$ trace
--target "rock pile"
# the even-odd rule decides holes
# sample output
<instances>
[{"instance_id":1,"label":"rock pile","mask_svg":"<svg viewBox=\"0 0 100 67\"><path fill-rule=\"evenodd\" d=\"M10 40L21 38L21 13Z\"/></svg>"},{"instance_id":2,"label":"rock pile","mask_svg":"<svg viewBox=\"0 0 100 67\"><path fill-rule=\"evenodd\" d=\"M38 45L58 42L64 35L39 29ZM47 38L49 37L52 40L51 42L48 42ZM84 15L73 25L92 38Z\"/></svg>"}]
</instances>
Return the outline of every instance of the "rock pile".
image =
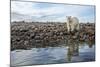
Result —
<instances>
[{"instance_id":1,"label":"rock pile","mask_svg":"<svg viewBox=\"0 0 100 67\"><path fill-rule=\"evenodd\" d=\"M31 22L30 23L24 22L12 22L11 25L11 50L18 49L29 49L33 47L37 47L36 48L40 47L44 47L51 46L51 47L58 46L62 46L65 42L66 41L71 39L73 39L71 40L76 39L80 41L93 40L95 39L95 24L93 23L82 24L82 22L80 25L81 29L80 27L80 31L72 33L69 34L67 31L67 29L64 23L57 23L51 22L53 23L49 23Z\"/></svg>"}]
</instances>

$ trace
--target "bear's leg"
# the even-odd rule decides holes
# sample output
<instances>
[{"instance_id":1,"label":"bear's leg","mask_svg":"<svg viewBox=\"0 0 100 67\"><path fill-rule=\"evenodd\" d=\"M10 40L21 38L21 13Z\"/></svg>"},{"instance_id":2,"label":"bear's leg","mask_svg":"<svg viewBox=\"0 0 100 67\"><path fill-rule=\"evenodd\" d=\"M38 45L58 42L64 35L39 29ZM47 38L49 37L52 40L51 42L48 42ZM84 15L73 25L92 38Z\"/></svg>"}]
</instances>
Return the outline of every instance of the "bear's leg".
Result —
<instances>
[{"instance_id":1,"label":"bear's leg","mask_svg":"<svg viewBox=\"0 0 100 67\"><path fill-rule=\"evenodd\" d=\"M75 27L74 26L74 25L69 26L71 27L71 32L73 32Z\"/></svg>"},{"instance_id":2,"label":"bear's leg","mask_svg":"<svg viewBox=\"0 0 100 67\"><path fill-rule=\"evenodd\" d=\"M68 34L70 32L70 28L69 24L67 24L67 28Z\"/></svg>"},{"instance_id":3,"label":"bear's leg","mask_svg":"<svg viewBox=\"0 0 100 67\"><path fill-rule=\"evenodd\" d=\"M79 23L76 27L76 30L79 31Z\"/></svg>"}]
</instances>

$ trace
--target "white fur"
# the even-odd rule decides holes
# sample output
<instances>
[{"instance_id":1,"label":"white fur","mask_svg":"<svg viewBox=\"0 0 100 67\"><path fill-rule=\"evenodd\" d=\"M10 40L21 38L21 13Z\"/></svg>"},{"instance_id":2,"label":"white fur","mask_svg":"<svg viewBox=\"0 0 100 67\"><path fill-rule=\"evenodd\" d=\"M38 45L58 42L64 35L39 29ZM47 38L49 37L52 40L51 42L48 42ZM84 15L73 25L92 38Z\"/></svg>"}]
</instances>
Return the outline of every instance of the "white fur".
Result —
<instances>
[{"instance_id":1,"label":"white fur","mask_svg":"<svg viewBox=\"0 0 100 67\"><path fill-rule=\"evenodd\" d=\"M68 32L76 30L78 31L79 29L79 22L78 18L69 16L67 17L67 21L66 25L67 23L67 28Z\"/></svg>"}]
</instances>

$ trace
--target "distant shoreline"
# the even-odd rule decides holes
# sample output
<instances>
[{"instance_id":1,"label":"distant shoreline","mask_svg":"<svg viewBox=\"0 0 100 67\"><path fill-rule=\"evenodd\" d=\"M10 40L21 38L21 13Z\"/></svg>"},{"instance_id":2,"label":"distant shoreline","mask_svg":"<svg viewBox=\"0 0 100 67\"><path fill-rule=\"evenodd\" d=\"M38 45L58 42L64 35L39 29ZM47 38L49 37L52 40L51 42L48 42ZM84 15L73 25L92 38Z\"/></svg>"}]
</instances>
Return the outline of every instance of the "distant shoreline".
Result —
<instances>
[{"instance_id":1,"label":"distant shoreline","mask_svg":"<svg viewBox=\"0 0 100 67\"><path fill-rule=\"evenodd\" d=\"M67 23L64 21L65 22L53 21L48 21L44 22L36 21L11 21L11 23ZM88 22L78 22L83 24L84 23L94 23L96 22L92 22L86 21Z\"/></svg>"}]
</instances>

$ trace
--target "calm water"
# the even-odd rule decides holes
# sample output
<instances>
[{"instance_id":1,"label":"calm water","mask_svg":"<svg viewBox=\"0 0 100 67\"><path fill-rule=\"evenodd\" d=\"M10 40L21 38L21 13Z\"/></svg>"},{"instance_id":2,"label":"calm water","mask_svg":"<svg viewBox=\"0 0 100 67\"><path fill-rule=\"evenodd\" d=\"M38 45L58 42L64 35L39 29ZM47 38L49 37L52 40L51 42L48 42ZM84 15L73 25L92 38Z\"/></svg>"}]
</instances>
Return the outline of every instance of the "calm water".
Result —
<instances>
[{"instance_id":1,"label":"calm water","mask_svg":"<svg viewBox=\"0 0 100 67\"><path fill-rule=\"evenodd\" d=\"M33 48L30 50L17 50L11 51L11 66L15 66L26 65L32 65L43 64L47 64L62 63L77 62L82 62L91 61L95 61L95 45L93 43L89 42L84 42L80 43L75 41L76 42L72 41L74 42L69 42L65 45L67 46L58 47L54 47L40 48Z\"/></svg>"}]
</instances>

